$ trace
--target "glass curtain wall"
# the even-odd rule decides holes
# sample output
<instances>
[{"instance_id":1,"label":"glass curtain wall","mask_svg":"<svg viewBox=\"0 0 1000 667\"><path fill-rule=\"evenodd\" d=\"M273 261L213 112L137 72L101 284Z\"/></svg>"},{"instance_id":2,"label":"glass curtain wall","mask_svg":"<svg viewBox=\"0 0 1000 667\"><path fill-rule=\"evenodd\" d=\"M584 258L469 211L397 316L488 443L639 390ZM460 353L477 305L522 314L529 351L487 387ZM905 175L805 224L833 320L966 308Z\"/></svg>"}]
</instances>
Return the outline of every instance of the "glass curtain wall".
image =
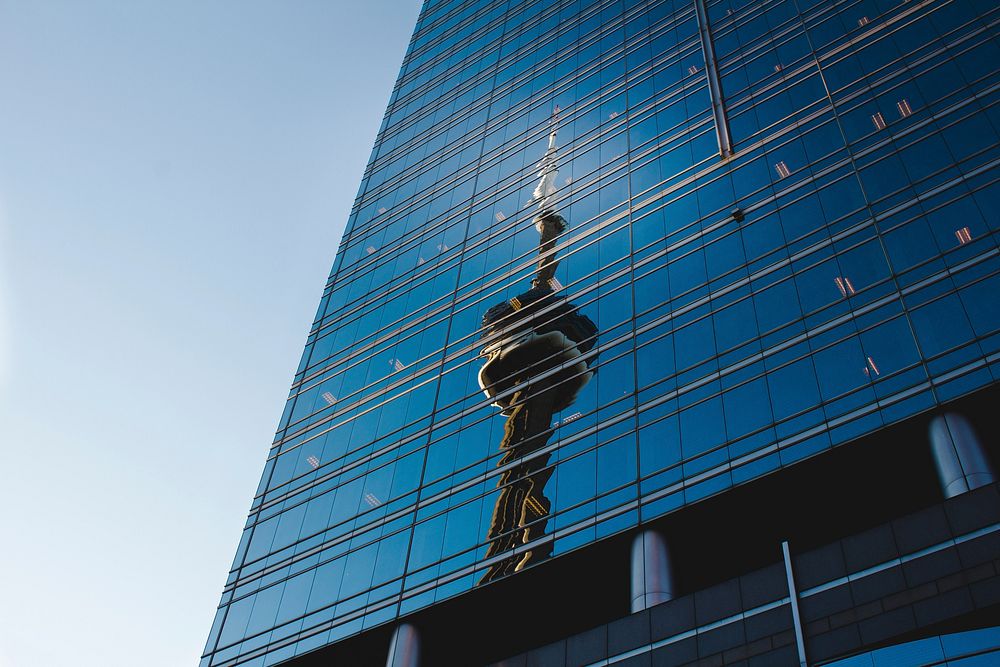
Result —
<instances>
[{"instance_id":1,"label":"glass curtain wall","mask_svg":"<svg viewBox=\"0 0 1000 667\"><path fill-rule=\"evenodd\" d=\"M274 664L516 572L840 444L997 380L1000 356L1000 134L1000 7L976 0L428 0L421 13L313 325L206 646L202 666Z\"/></svg>"}]
</instances>

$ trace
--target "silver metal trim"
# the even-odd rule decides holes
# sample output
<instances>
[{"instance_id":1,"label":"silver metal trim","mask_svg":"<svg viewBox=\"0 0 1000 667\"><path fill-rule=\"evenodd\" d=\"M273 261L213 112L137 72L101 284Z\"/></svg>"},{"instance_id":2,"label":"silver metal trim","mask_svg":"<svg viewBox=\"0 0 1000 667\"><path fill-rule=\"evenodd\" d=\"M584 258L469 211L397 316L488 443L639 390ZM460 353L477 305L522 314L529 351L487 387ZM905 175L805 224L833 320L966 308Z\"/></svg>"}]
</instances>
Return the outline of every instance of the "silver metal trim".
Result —
<instances>
[{"instance_id":1,"label":"silver metal trim","mask_svg":"<svg viewBox=\"0 0 1000 667\"><path fill-rule=\"evenodd\" d=\"M694 0L700 39L705 61L705 68L718 143L721 157L725 159L733 155L733 147L726 114L722 89L718 73L718 66L710 31L710 27L704 0Z\"/></svg>"},{"instance_id":2,"label":"silver metal trim","mask_svg":"<svg viewBox=\"0 0 1000 667\"><path fill-rule=\"evenodd\" d=\"M796 640L796 644L800 666L803 667L808 667L805 649L802 626L798 603L798 595L795 584L788 542L783 540L782 545L782 549L791 609Z\"/></svg>"}]
</instances>

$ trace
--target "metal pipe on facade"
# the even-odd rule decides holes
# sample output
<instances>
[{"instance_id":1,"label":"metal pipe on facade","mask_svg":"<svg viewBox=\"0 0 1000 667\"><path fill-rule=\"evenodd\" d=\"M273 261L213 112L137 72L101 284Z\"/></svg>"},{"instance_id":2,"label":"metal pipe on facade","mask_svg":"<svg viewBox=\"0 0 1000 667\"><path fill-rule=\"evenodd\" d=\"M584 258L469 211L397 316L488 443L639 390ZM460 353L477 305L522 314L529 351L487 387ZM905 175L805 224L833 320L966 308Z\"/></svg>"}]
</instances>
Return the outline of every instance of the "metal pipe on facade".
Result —
<instances>
[{"instance_id":1,"label":"metal pipe on facade","mask_svg":"<svg viewBox=\"0 0 1000 667\"><path fill-rule=\"evenodd\" d=\"M705 68L720 154L721 158L729 158L733 153L732 141L729 130L722 89L718 71L718 67L711 35L709 21L704 0L694 0L701 44L705 61Z\"/></svg>"},{"instance_id":2,"label":"metal pipe on facade","mask_svg":"<svg viewBox=\"0 0 1000 667\"><path fill-rule=\"evenodd\" d=\"M654 530L646 530L636 536L632 544L631 573L631 612L636 613L650 607L674 599L674 589L667 545L663 537Z\"/></svg>"},{"instance_id":3,"label":"metal pipe on facade","mask_svg":"<svg viewBox=\"0 0 1000 667\"><path fill-rule=\"evenodd\" d=\"M948 412L933 419L930 425L929 434L932 449L943 491L947 499L974 489L994 482L995 476L977 435L968 420L960 414Z\"/></svg>"},{"instance_id":4,"label":"metal pipe on facade","mask_svg":"<svg viewBox=\"0 0 1000 667\"><path fill-rule=\"evenodd\" d=\"M799 596L795 581L788 541L783 541L781 545L790 605L796 642L796 646L800 667L808 667L808 662L806 657L804 635L798 602Z\"/></svg>"}]
</instances>

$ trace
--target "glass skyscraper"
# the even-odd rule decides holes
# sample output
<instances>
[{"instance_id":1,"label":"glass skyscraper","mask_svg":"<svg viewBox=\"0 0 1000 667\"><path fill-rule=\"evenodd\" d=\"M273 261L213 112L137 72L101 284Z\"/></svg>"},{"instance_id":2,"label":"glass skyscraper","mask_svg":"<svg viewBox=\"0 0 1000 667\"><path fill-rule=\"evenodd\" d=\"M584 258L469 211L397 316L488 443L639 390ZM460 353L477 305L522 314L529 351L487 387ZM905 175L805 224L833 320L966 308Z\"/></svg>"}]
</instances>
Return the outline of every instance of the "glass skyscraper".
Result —
<instances>
[{"instance_id":1,"label":"glass skyscraper","mask_svg":"<svg viewBox=\"0 0 1000 667\"><path fill-rule=\"evenodd\" d=\"M952 518L951 483L965 483L971 498L995 489L990 475L1000 347L1000 7L992 0L425 0L288 398L200 664L206 666L293 664L385 664L392 631L403 623L419 631L425 664L482 665L667 606L730 579L783 561L780 612L798 639L760 664L792 664L853 654L876 640L824 644L802 617L827 583L792 585L810 566L788 552L830 544L933 505ZM615 655L606 631L601 665L675 652L653 636ZM667 582L655 590L635 578L644 548L662 551ZM937 451L943 437L959 451L959 482ZM796 515L820 491L840 512ZM463 630L449 658L439 648L444 626ZM653 528L663 540L633 544L630 611L630 541ZM722 621L701 615L689 631L700 636ZM575 664L566 647L562 657L509 664ZM897 533L893 561L910 557ZM473 618L496 629L476 636ZM744 590L739 615L753 615Z\"/></svg>"}]
</instances>

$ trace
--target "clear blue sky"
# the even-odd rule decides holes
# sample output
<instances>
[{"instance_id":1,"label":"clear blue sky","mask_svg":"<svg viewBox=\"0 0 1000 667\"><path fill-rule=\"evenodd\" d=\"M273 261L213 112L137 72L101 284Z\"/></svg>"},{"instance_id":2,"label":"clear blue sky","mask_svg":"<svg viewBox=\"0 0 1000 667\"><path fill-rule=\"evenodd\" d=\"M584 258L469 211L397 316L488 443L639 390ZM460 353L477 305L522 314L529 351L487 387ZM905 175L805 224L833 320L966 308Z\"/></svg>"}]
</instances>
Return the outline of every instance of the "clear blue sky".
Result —
<instances>
[{"instance_id":1,"label":"clear blue sky","mask_svg":"<svg viewBox=\"0 0 1000 667\"><path fill-rule=\"evenodd\" d=\"M196 665L292 375L417 14L417 0L320 1L0 0L0 518L0 667Z\"/></svg>"}]
</instances>

